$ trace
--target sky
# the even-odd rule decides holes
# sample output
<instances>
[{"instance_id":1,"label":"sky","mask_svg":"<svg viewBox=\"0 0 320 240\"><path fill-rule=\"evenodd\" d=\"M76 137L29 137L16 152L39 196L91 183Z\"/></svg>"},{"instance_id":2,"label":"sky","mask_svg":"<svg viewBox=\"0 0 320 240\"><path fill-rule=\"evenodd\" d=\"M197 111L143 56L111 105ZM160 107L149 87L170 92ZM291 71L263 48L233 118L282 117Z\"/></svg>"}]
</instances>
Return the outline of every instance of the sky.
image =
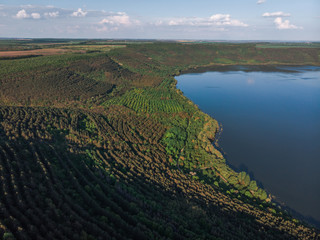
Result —
<instances>
[{"instance_id":1,"label":"sky","mask_svg":"<svg viewBox=\"0 0 320 240\"><path fill-rule=\"evenodd\" d=\"M115 38L138 39L166 39L221 40L269 40L292 41L320 41L320 0L196 0L163 0L159 1L141 0L133 0L110 1L92 0L88 1L77 0L0 0L0 38L8 37L21 38Z\"/></svg>"}]
</instances>

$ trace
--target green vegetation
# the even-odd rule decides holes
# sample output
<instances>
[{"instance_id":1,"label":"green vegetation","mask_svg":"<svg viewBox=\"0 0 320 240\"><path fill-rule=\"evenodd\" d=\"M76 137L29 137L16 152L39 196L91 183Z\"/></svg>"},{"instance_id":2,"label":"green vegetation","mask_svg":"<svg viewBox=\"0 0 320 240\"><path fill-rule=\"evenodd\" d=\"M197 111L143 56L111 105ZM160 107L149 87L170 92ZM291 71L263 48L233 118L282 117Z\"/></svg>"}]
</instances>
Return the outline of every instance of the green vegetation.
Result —
<instances>
[{"instance_id":1,"label":"green vegetation","mask_svg":"<svg viewBox=\"0 0 320 240\"><path fill-rule=\"evenodd\" d=\"M318 48L320 47L320 43L318 42L301 43L291 42L287 42L285 43L262 43L256 44L256 47L259 48Z\"/></svg>"},{"instance_id":2,"label":"green vegetation","mask_svg":"<svg viewBox=\"0 0 320 240\"><path fill-rule=\"evenodd\" d=\"M191 110L190 106L184 101L184 99L173 90L158 88L140 89L135 88L127 92L123 96L113 98L103 104L103 105L107 106L114 105L122 105L127 107L137 112L154 113L179 113L179 112Z\"/></svg>"},{"instance_id":3,"label":"green vegetation","mask_svg":"<svg viewBox=\"0 0 320 240\"><path fill-rule=\"evenodd\" d=\"M289 239L315 239L320 237L318 230L298 221L274 204L263 189L244 172L237 173L227 165L223 156L213 144L219 131L219 125L215 120L202 112L176 88L174 76L184 70L226 64L307 64L320 65L320 48L260 48L253 44L206 43L202 44L181 43L137 42L130 43L99 40L55 40L10 41L6 40L0 44L13 49L24 49L28 46L39 47L61 47L86 50L86 53L70 53L52 56L41 56L24 59L0 60L0 223L0 236L4 239ZM116 45L112 49L106 45Z\"/></svg>"}]
</instances>

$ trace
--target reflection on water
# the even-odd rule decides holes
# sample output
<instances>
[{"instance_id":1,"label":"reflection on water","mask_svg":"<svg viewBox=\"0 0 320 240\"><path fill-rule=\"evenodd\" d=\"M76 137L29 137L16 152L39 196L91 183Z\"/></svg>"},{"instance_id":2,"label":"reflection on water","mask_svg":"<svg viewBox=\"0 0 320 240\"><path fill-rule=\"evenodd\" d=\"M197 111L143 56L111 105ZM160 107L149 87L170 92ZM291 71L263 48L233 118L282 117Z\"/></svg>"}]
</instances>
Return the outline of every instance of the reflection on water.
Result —
<instances>
[{"instance_id":1,"label":"reflection on water","mask_svg":"<svg viewBox=\"0 0 320 240\"><path fill-rule=\"evenodd\" d=\"M320 220L320 158L320 68L311 66L303 67L278 67L286 72L272 71L265 72L259 71L250 72L248 67L239 66L231 71L220 71L193 74L189 73L177 77L178 83L177 87L201 109L222 123L224 130L220 140L220 145L227 154L227 159L229 163L239 169L244 169L258 180L262 182L265 188L289 206L301 213Z\"/></svg>"}]
</instances>

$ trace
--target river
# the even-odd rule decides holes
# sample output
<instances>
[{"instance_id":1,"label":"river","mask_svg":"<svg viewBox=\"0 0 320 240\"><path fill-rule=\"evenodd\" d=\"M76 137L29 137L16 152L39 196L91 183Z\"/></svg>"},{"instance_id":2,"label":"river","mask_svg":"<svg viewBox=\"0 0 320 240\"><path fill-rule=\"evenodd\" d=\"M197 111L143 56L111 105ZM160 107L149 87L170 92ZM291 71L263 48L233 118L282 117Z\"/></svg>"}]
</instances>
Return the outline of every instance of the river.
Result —
<instances>
[{"instance_id":1,"label":"river","mask_svg":"<svg viewBox=\"0 0 320 240\"><path fill-rule=\"evenodd\" d=\"M261 183L266 190L276 197L277 202L282 202L291 208L305 216L320 221L320 67L307 66L303 67L280 67L265 71L258 68L236 66L231 68L202 73L187 73L176 77L178 82L177 87L203 111L214 118L223 125L223 131L219 143L226 155L227 162L237 170L245 170L256 180Z\"/></svg>"}]
</instances>

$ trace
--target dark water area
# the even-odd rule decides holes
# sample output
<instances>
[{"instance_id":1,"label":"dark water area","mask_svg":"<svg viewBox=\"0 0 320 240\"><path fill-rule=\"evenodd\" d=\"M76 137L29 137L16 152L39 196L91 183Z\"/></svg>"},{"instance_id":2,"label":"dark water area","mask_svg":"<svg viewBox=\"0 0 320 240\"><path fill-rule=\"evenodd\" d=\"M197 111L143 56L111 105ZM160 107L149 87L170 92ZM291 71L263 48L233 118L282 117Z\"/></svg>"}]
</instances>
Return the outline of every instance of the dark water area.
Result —
<instances>
[{"instance_id":1,"label":"dark water area","mask_svg":"<svg viewBox=\"0 0 320 240\"><path fill-rule=\"evenodd\" d=\"M203 111L214 118L223 125L223 132L219 141L220 146L226 154L227 162L236 169L246 171L265 187L267 191L276 196L276 201L284 203L291 208L305 216L320 221L320 67L309 66L301 67L284 67L263 71L237 66L233 69L201 73L189 73L175 77L178 81L177 87Z\"/></svg>"}]
</instances>

